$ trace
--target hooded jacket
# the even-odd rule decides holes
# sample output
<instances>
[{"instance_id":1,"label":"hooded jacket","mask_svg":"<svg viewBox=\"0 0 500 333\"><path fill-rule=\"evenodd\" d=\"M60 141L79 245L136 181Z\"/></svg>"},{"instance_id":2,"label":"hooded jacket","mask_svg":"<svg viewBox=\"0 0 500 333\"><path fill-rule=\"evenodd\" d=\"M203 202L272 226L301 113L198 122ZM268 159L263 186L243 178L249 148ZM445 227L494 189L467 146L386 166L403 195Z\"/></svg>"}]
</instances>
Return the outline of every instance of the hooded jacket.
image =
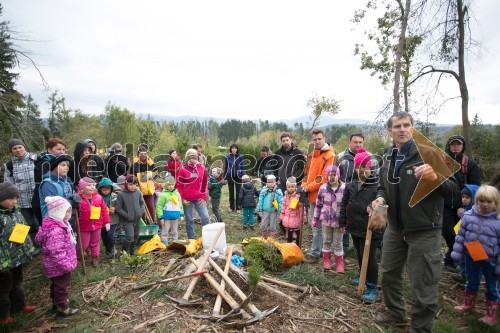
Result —
<instances>
[{"instance_id":1,"label":"hooded jacket","mask_svg":"<svg viewBox=\"0 0 500 333\"><path fill-rule=\"evenodd\" d=\"M9 241L10 236L12 233L16 223L20 224L27 225L26 221L17 207L13 209L0 208L0 271L14 268L31 261L34 249L33 244L29 236L26 237L24 243L20 244Z\"/></svg>"},{"instance_id":2,"label":"hooded jacket","mask_svg":"<svg viewBox=\"0 0 500 333\"><path fill-rule=\"evenodd\" d=\"M192 201L196 201L200 199L207 200L208 190L208 177L205 169L203 165L198 162L194 165L188 162L179 169L177 176L176 185L178 190L183 200Z\"/></svg>"},{"instance_id":3,"label":"hooded jacket","mask_svg":"<svg viewBox=\"0 0 500 333\"><path fill-rule=\"evenodd\" d=\"M157 200L156 207L156 215L159 219L172 220L176 220L184 215L182 200L181 196L178 191L175 187L172 192L166 186L163 191L160 195Z\"/></svg>"},{"instance_id":4,"label":"hooded jacket","mask_svg":"<svg viewBox=\"0 0 500 333\"><path fill-rule=\"evenodd\" d=\"M287 191L284 196L282 210L280 215L280 219L282 223L285 228L294 229L300 229L300 216L303 209L303 204L299 202L298 203L295 208L291 208L290 205L291 201L294 199L298 201L300 199L300 195L296 193L290 196Z\"/></svg>"},{"instance_id":5,"label":"hooded jacket","mask_svg":"<svg viewBox=\"0 0 500 333\"><path fill-rule=\"evenodd\" d=\"M459 189L463 188L465 184L481 185L480 171L479 167L475 161L468 157L466 158L468 163L463 163L465 154L464 153L466 149L466 142L464 137L460 135L452 135L447 141L446 145L445 152L457 162L462 166L454 175L459 185ZM450 149L450 143L455 140L460 140L463 144L463 149L461 153L457 154L453 154Z\"/></svg>"},{"instance_id":6,"label":"hooded jacket","mask_svg":"<svg viewBox=\"0 0 500 333\"><path fill-rule=\"evenodd\" d=\"M301 182L304 175L304 171L306 163L306 158L296 144L292 143L290 149L286 150L283 146L272 155L267 164L268 168L273 171L273 173L280 182L279 187L282 191L286 191L286 180L290 177L296 177L297 186L301 186Z\"/></svg>"},{"instance_id":7,"label":"hooded jacket","mask_svg":"<svg viewBox=\"0 0 500 333\"><path fill-rule=\"evenodd\" d=\"M123 155L118 155L112 154L107 157L106 161L106 174L112 182L117 182L117 178L122 175L126 175L131 165L129 159Z\"/></svg>"},{"instance_id":8,"label":"hooded jacket","mask_svg":"<svg viewBox=\"0 0 500 333\"><path fill-rule=\"evenodd\" d=\"M133 193L125 189L122 189L118 194L116 202L116 213L118 214L120 222L139 223L140 220L145 211L145 203L143 198L139 190L137 188Z\"/></svg>"},{"instance_id":9,"label":"hooded jacket","mask_svg":"<svg viewBox=\"0 0 500 333\"><path fill-rule=\"evenodd\" d=\"M230 154L227 155L224 161L224 168L225 172L224 177L225 180L231 179L234 181L242 182L241 181L242 176L246 174L244 166L244 158L242 154L236 153L236 155Z\"/></svg>"},{"instance_id":10,"label":"hooded jacket","mask_svg":"<svg viewBox=\"0 0 500 333\"><path fill-rule=\"evenodd\" d=\"M372 201L376 199L378 185L377 180L379 179L371 178L360 184L357 180L346 185L342 201L340 212L340 226L345 228L353 235L365 239L369 217L367 211L367 207L371 205ZM372 237L374 238L378 238L382 237L382 232L373 232Z\"/></svg>"},{"instance_id":11,"label":"hooded jacket","mask_svg":"<svg viewBox=\"0 0 500 333\"><path fill-rule=\"evenodd\" d=\"M443 211L444 198L448 198L459 191L456 181L453 177L448 178L437 173L438 179L433 183L422 181L423 190L419 193L428 193L414 206L410 208L409 203L419 182L415 177L412 171L412 165L422 162L421 153L425 161L432 166L444 168L445 161L441 157L434 149L421 144L418 151L414 140L410 140L404 145L399 154L395 146L383 157L383 164L379 173L380 178L377 197L382 197L388 205L388 220L391 225L405 232L409 231L434 229L441 228ZM397 168L390 161L398 161L396 154L405 156ZM439 184L432 192L432 186Z\"/></svg>"},{"instance_id":12,"label":"hooded jacket","mask_svg":"<svg viewBox=\"0 0 500 333\"><path fill-rule=\"evenodd\" d=\"M39 229L35 239L37 243L41 244L43 256L42 255L42 260L46 276L50 278L62 275L75 269L77 265L76 251L76 247L71 240L71 235L72 231L70 225L67 223L59 221L49 216L46 216L43 221L42 225Z\"/></svg>"},{"instance_id":13,"label":"hooded jacket","mask_svg":"<svg viewBox=\"0 0 500 333\"><path fill-rule=\"evenodd\" d=\"M106 224L110 223L110 219L107 207L105 202L102 196L95 192L94 192L90 198L85 197L82 193L79 194L82 199L80 206L79 213L80 231L92 231L99 230ZM91 212L94 207L99 207L96 209L100 209L100 213L99 218L95 219L91 219Z\"/></svg>"},{"instance_id":14,"label":"hooded jacket","mask_svg":"<svg viewBox=\"0 0 500 333\"><path fill-rule=\"evenodd\" d=\"M47 209L45 199L48 196L59 196L63 197L71 203L73 200L72 198L75 193L73 184L70 178L66 176L60 176L53 173L49 172L45 174L43 181L40 185L39 192L39 204L41 211L43 217L47 216Z\"/></svg>"},{"instance_id":15,"label":"hooded jacket","mask_svg":"<svg viewBox=\"0 0 500 333\"><path fill-rule=\"evenodd\" d=\"M276 186L272 189L266 186L265 186L260 189L258 204L256 209L259 211L276 212L280 215L283 203L283 194L281 190ZM273 206L273 202L275 199L278 205L278 210Z\"/></svg>"},{"instance_id":16,"label":"hooded jacket","mask_svg":"<svg viewBox=\"0 0 500 333\"><path fill-rule=\"evenodd\" d=\"M479 241L488 256L488 262L495 266L495 274L500 277L500 248L499 244L500 236L500 219L497 215L496 210L486 215L481 215L474 205L471 210L464 212L460 228L455 240L451 257L456 263L459 263L462 257L466 252L465 244L469 242Z\"/></svg>"},{"instance_id":17,"label":"hooded jacket","mask_svg":"<svg viewBox=\"0 0 500 333\"><path fill-rule=\"evenodd\" d=\"M211 175L209 179L208 186L209 196L213 199L217 199L221 198L222 186L225 185L225 181L222 177L216 178L212 176Z\"/></svg>"},{"instance_id":18,"label":"hooded jacket","mask_svg":"<svg viewBox=\"0 0 500 333\"><path fill-rule=\"evenodd\" d=\"M355 167L354 166L354 158L356 153L351 152L348 147L345 151L337 155L337 159L336 164L339 168L341 172L340 180L345 183L348 184L356 180L358 175L354 171Z\"/></svg>"},{"instance_id":19,"label":"hooded jacket","mask_svg":"<svg viewBox=\"0 0 500 333\"><path fill-rule=\"evenodd\" d=\"M340 218L340 208L345 188L345 184L339 181L338 187L334 190L328 183L323 184L318 192L315 209L313 215L313 225L317 227L321 227L321 225L337 228L340 227L339 216Z\"/></svg>"},{"instance_id":20,"label":"hooded jacket","mask_svg":"<svg viewBox=\"0 0 500 333\"><path fill-rule=\"evenodd\" d=\"M116 206L117 193L114 192L113 183L109 178L105 177L104 178L103 177L99 183L98 182L97 188L100 194L104 200L108 209L111 208L115 208ZM116 224L119 222L119 218L116 212L114 213L109 212L110 222L111 225ZM111 191L108 195L104 195L99 191L102 187L106 186L111 187Z\"/></svg>"},{"instance_id":21,"label":"hooded jacket","mask_svg":"<svg viewBox=\"0 0 500 333\"><path fill-rule=\"evenodd\" d=\"M246 208L253 208L257 207L255 199L259 196L259 192L255 187L252 181L246 181L242 186L239 193L238 202L241 207Z\"/></svg>"},{"instance_id":22,"label":"hooded jacket","mask_svg":"<svg viewBox=\"0 0 500 333\"><path fill-rule=\"evenodd\" d=\"M309 202L315 204L318 193L320 187L327 182L326 172L326 168L331 165L335 164L336 157L333 148L330 144L326 143L321 149L315 149L313 150L311 159L309 164L309 168L306 173L308 177L302 183L302 187L306 188L308 199Z\"/></svg>"}]
</instances>

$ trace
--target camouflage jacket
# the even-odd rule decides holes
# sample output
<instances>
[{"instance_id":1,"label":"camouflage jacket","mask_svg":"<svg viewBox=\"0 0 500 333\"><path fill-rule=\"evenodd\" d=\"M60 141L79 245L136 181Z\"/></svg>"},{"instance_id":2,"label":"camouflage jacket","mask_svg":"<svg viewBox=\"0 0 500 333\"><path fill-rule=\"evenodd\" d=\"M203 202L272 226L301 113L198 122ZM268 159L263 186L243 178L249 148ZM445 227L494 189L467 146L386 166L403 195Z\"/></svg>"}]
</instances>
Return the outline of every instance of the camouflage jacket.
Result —
<instances>
[{"instance_id":1,"label":"camouflage jacket","mask_svg":"<svg viewBox=\"0 0 500 333\"><path fill-rule=\"evenodd\" d=\"M9 241L9 238L13 230L16 223L23 224L28 224L17 207L11 210L5 209L0 209L0 270L11 269L26 263L32 259L32 254L34 250L33 244L31 238L27 236L23 244L20 244Z\"/></svg>"}]
</instances>

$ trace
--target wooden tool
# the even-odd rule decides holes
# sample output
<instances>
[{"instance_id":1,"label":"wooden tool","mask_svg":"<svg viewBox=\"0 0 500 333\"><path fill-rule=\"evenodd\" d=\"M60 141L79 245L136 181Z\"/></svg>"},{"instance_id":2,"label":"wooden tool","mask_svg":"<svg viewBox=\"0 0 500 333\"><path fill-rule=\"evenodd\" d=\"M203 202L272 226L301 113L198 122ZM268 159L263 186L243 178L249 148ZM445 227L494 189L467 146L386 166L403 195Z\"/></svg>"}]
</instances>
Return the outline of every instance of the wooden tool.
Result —
<instances>
[{"instance_id":1,"label":"wooden tool","mask_svg":"<svg viewBox=\"0 0 500 333\"><path fill-rule=\"evenodd\" d=\"M233 247L229 246L227 249L226 257L227 255L224 271L227 275L228 274L230 267L231 263L231 259L233 251ZM222 303L222 297L219 293L218 295L213 309L212 315L215 316L219 316ZM222 280L220 284L221 289L225 291L225 284L226 284L225 280Z\"/></svg>"},{"instance_id":2,"label":"wooden tool","mask_svg":"<svg viewBox=\"0 0 500 333\"><path fill-rule=\"evenodd\" d=\"M358 287L357 291L358 295L362 295L365 291L366 277L368 265L368 261L370 252L371 240L372 236L372 232L371 230L367 228L366 237L363 255L360 275Z\"/></svg>"}]
</instances>

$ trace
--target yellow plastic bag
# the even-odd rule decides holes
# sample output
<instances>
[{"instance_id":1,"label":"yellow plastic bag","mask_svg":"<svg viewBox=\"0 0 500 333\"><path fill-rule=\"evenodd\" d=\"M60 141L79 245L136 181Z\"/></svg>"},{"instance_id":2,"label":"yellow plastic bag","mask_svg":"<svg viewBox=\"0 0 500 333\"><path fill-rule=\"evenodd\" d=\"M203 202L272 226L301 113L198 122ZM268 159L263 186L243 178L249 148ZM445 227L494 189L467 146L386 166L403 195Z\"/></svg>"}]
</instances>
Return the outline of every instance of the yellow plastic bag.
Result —
<instances>
[{"instance_id":1,"label":"yellow plastic bag","mask_svg":"<svg viewBox=\"0 0 500 333\"><path fill-rule=\"evenodd\" d=\"M155 234L151 239L142 244L138 251L138 254L144 254L158 249L160 250L164 250L167 248L163 243L160 238L158 234Z\"/></svg>"},{"instance_id":2,"label":"yellow plastic bag","mask_svg":"<svg viewBox=\"0 0 500 333\"><path fill-rule=\"evenodd\" d=\"M181 252L184 256L188 256L196 254L199 251L203 248L202 242L202 238L201 237L197 239L180 240L176 241L174 241L168 245L167 249L170 250L175 250L173 251Z\"/></svg>"}]
</instances>

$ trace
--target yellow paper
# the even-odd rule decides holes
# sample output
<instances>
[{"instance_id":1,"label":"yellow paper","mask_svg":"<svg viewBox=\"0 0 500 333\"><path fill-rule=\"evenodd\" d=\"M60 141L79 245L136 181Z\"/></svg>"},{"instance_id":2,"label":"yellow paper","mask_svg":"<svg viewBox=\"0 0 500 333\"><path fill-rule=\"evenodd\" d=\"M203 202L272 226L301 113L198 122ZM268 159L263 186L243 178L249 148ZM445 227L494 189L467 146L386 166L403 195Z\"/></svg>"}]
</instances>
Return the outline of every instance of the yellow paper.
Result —
<instances>
[{"instance_id":1,"label":"yellow paper","mask_svg":"<svg viewBox=\"0 0 500 333\"><path fill-rule=\"evenodd\" d=\"M95 206L91 206L91 210L90 219L100 219L101 213L101 207Z\"/></svg>"},{"instance_id":2,"label":"yellow paper","mask_svg":"<svg viewBox=\"0 0 500 333\"><path fill-rule=\"evenodd\" d=\"M30 226L17 223L16 223L14 228L9 238L9 241L20 244L24 243L30 229Z\"/></svg>"},{"instance_id":3,"label":"yellow paper","mask_svg":"<svg viewBox=\"0 0 500 333\"><path fill-rule=\"evenodd\" d=\"M461 225L461 218L454 227L455 234L457 235Z\"/></svg>"},{"instance_id":4,"label":"yellow paper","mask_svg":"<svg viewBox=\"0 0 500 333\"><path fill-rule=\"evenodd\" d=\"M179 203L177 199L173 194L170 198L170 200L174 205L178 205L178 203Z\"/></svg>"},{"instance_id":5,"label":"yellow paper","mask_svg":"<svg viewBox=\"0 0 500 333\"><path fill-rule=\"evenodd\" d=\"M290 201L289 207L292 209L296 209L299 201L297 198L292 198Z\"/></svg>"},{"instance_id":6,"label":"yellow paper","mask_svg":"<svg viewBox=\"0 0 500 333\"><path fill-rule=\"evenodd\" d=\"M277 200L274 200L272 204L275 209L278 210L279 206Z\"/></svg>"}]
</instances>

